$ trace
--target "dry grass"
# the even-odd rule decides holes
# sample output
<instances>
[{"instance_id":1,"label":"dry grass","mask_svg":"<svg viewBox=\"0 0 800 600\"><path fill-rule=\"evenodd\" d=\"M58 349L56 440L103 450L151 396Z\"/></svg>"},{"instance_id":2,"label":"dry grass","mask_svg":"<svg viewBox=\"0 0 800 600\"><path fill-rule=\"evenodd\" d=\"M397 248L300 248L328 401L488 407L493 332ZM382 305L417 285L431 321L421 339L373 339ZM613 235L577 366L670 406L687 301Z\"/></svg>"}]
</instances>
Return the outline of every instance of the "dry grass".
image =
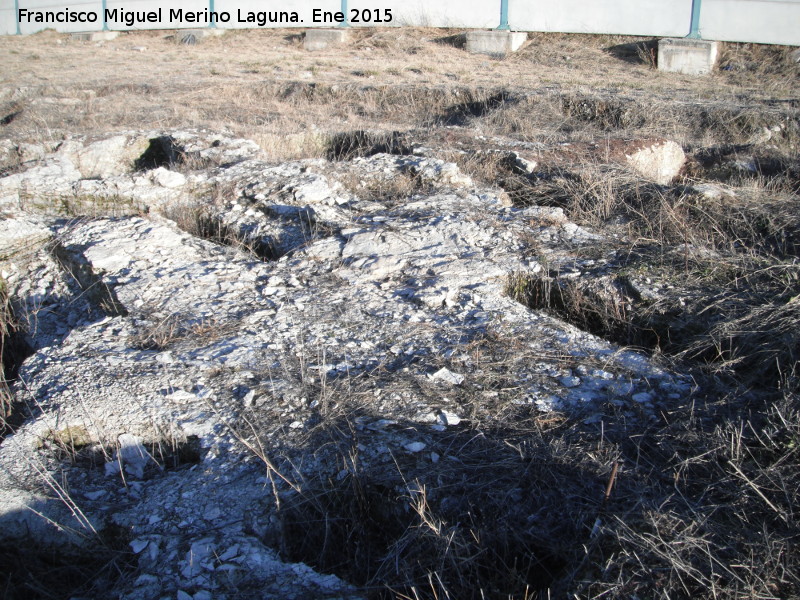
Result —
<instances>
[{"instance_id":1,"label":"dry grass","mask_svg":"<svg viewBox=\"0 0 800 600\"><path fill-rule=\"evenodd\" d=\"M399 30L358 30L353 44L321 53L304 52L292 30L233 31L195 46L175 45L162 31L124 34L114 41L92 46L52 32L0 39L6 89L0 96L1 116L15 115L0 133L4 137L35 142L58 142L66 135L135 129L198 128L229 131L259 141L278 158L319 155L328 135L352 129L401 130L429 123L481 89L488 96L505 92L520 101L493 109L491 128L523 138L556 139L567 135L590 136L612 129L621 134L645 117L645 123L632 131L684 138L710 122L712 135L720 126L759 131L761 114L773 112L781 119L781 101L794 97L798 75L783 49L762 50L752 45L729 45L724 63L741 65L704 79L656 72L624 48L648 48L649 39L533 33L531 43L520 52L500 62L439 41L457 32L425 29ZM587 98L599 108L590 115L574 110L573 103ZM750 106L759 106L752 119L738 118L745 95ZM691 119L671 104L676 99L692 113ZM598 89L604 90L600 99L594 99ZM771 108L761 100L779 104ZM640 90L627 99L629 90ZM769 75L767 87L760 80Z\"/></svg>"},{"instance_id":2,"label":"dry grass","mask_svg":"<svg viewBox=\"0 0 800 600\"><path fill-rule=\"evenodd\" d=\"M355 176L347 177L340 179L345 188L362 200L382 204L388 208L402 203L415 194L425 192L428 188L421 180L420 176L407 173L386 177L374 177L363 180Z\"/></svg>"},{"instance_id":3,"label":"dry grass","mask_svg":"<svg viewBox=\"0 0 800 600\"><path fill-rule=\"evenodd\" d=\"M30 598L98 597L103 595L121 575L132 573L134 560L128 548L129 534L121 528L111 526L105 531L102 541L89 549L69 546L49 547L33 543L29 540L12 540L0 544L0 561L3 565L0 581L5 596L9 600L24 600Z\"/></svg>"},{"instance_id":4,"label":"dry grass","mask_svg":"<svg viewBox=\"0 0 800 600\"><path fill-rule=\"evenodd\" d=\"M11 337L15 331L14 318L9 299L5 282L0 278L0 431L3 435L6 430L6 420L11 414L12 397L8 387L8 382L6 378L6 372L12 363L10 355Z\"/></svg>"},{"instance_id":5,"label":"dry grass","mask_svg":"<svg viewBox=\"0 0 800 600\"><path fill-rule=\"evenodd\" d=\"M736 374L741 382L775 390L781 384L797 390L798 344L796 298L800 292L800 274L796 264L800 243L800 223L796 195L787 192L782 181L745 188L730 187L727 197L708 198L683 185L667 188L641 182L614 167L585 167L576 173L558 172L535 180L524 180L510 196L521 203L554 203L563 207L572 219L597 227L613 227L622 241L607 246L601 253L615 257L610 272L594 278L560 279L557 273L515 274L508 280L507 293L530 307L547 309L582 328L622 344L644 347L713 365L715 369ZM662 288L670 285L670 291L643 296L651 282Z\"/></svg>"},{"instance_id":6,"label":"dry grass","mask_svg":"<svg viewBox=\"0 0 800 600\"><path fill-rule=\"evenodd\" d=\"M163 351L174 347L183 342L200 338L211 342L235 331L235 327L231 324L220 323L216 318L205 318L199 319L188 314L170 313L165 316L152 309L142 310L142 315L148 315L150 319L140 321L138 331L130 340L131 347L143 350Z\"/></svg>"},{"instance_id":7,"label":"dry grass","mask_svg":"<svg viewBox=\"0 0 800 600\"><path fill-rule=\"evenodd\" d=\"M371 392L376 383L373 378L358 377L335 383L324 392L337 409L321 419L301 443L281 450L273 445L268 465L290 484L275 491L280 525L268 540L290 560L300 560L359 584L365 597L394 599L473 598L521 599L557 597L750 598L794 598L800 591L800 559L792 543L800 531L795 513L800 487L796 465L800 445L797 398L789 394L773 402L758 402L739 396L696 395L691 402L667 408L648 426L609 421L601 431L571 420L515 411L438 433L418 424L401 420L391 430L428 444L421 458L399 451L381 460L375 452L390 436L362 426L381 417L354 399ZM488 370L472 373L473 394L490 381ZM297 467L311 455L323 470L310 475ZM507 348L509 339L483 348L497 360ZM268 437L256 444L268 448ZM431 452L441 458L431 463Z\"/></svg>"}]
</instances>

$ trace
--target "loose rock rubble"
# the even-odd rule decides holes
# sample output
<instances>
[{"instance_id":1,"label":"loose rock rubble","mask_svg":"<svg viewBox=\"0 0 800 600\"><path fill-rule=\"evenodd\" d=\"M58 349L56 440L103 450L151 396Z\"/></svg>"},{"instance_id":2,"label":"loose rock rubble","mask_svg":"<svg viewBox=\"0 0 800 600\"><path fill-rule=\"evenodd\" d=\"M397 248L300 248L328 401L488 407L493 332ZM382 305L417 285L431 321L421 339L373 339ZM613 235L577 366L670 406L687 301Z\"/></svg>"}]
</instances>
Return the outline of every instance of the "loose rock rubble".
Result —
<instances>
[{"instance_id":1,"label":"loose rock rubble","mask_svg":"<svg viewBox=\"0 0 800 600\"><path fill-rule=\"evenodd\" d=\"M2 272L33 353L22 364L14 393L27 406L26 421L0 446L0 518L3 534L90 545L94 534L114 524L127 530L138 570L120 592L122 598L219 598L256 587L263 598L346 598L359 596L349 583L280 558L276 498L292 491L290 483L276 477L270 453L306 453L302 464L293 465L299 476L337 476L340 460L325 449L301 450L304 438L334 406L347 411L348 396L337 391L350 384L369 399L370 413L352 419L360 438L362 461L388 462L398 452L417 456L427 464L440 461L429 436L446 428L474 426L483 402L572 412L589 423L613 417L608 406L627 419L648 419L657 404L678 401L691 392L687 379L665 372L645 356L625 351L555 319L526 309L503 294L508 273L541 271L540 259L572 261L570 250L598 240L598 235L566 220L561 209L509 207L497 190L479 188L454 165L428 153L404 156L381 154L335 163L318 159L272 164L252 142L198 132L148 132L24 151L36 159L0 181ZM357 184L375 178L415 178L417 187L389 202L360 198ZM482 360L469 348L489 336L507 348L520 346L519 359L500 366ZM499 391L484 382L501 372L512 384Z\"/></svg>"}]
</instances>

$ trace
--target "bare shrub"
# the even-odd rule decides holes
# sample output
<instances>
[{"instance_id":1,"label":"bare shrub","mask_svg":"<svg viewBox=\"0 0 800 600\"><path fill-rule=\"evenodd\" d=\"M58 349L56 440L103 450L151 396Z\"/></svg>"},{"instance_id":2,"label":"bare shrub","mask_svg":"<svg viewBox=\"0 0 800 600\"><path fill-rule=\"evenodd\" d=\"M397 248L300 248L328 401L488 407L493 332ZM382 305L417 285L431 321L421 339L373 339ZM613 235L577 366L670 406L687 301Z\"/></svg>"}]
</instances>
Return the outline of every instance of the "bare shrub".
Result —
<instances>
[{"instance_id":1,"label":"bare shrub","mask_svg":"<svg viewBox=\"0 0 800 600\"><path fill-rule=\"evenodd\" d=\"M636 52L637 56L642 63L646 65L652 70L657 69L657 47L652 43L645 43L643 42L636 45Z\"/></svg>"}]
</instances>

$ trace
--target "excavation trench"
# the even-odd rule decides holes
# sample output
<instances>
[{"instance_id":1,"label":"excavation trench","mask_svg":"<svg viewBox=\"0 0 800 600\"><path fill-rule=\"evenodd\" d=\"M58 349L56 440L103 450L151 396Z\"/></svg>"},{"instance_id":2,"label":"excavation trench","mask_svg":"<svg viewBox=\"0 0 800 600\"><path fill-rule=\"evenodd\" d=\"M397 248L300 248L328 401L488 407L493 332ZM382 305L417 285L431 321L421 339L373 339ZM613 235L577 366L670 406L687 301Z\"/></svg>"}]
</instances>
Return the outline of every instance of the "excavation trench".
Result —
<instances>
[{"instance_id":1,"label":"excavation trench","mask_svg":"<svg viewBox=\"0 0 800 600\"><path fill-rule=\"evenodd\" d=\"M797 374L800 370L800 337L797 326L800 321L800 287L797 268L786 266L778 277L768 279L763 273L735 278L734 285L688 286L657 298L645 297L627 275L621 274L593 279L571 278L549 275L512 274L508 280L505 293L529 308L544 311L577 327L619 345L646 349L684 360L689 366L693 365L734 374L739 381L769 387L785 385L797 387Z\"/></svg>"},{"instance_id":2,"label":"excavation trench","mask_svg":"<svg viewBox=\"0 0 800 600\"><path fill-rule=\"evenodd\" d=\"M117 449L116 445L98 441L84 426L69 426L56 430L50 430L40 443L40 449L56 460L86 469L104 469L113 458ZM142 477L146 479L157 477L165 472L200 463L202 456L202 451L199 439L195 436L190 436L184 439L159 439L142 443L142 451L146 460Z\"/></svg>"},{"instance_id":3,"label":"excavation trench","mask_svg":"<svg viewBox=\"0 0 800 600\"><path fill-rule=\"evenodd\" d=\"M4 287L0 286L0 436L0 442L4 439L6 435L22 423L24 419L23 411L19 410L12 393L9 384L16 380L21 366L26 359L33 354L34 350L26 341L24 332L16 319L13 308Z\"/></svg>"},{"instance_id":4,"label":"excavation trench","mask_svg":"<svg viewBox=\"0 0 800 600\"><path fill-rule=\"evenodd\" d=\"M767 132L773 145L789 150L795 149L800 139L800 118L793 103L766 102L744 105L727 102L676 102L674 98L665 98L659 103L617 93L579 94L546 89L533 90L510 87L491 87L403 85L358 85L292 82L271 84L253 89L252 95L262 98L274 98L280 103L293 107L310 105L328 111L333 107L347 107L367 120L413 123L420 127L465 127L475 123L490 125L496 134L539 137L555 127L564 132L612 132L630 137L705 138L720 144L746 144Z\"/></svg>"},{"instance_id":5,"label":"excavation trench","mask_svg":"<svg viewBox=\"0 0 800 600\"><path fill-rule=\"evenodd\" d=\"M355 465L341 476L320 478L281 498L281 538L269 540L290 561L301 561L360 586L368 598L452 598L473 599L518 597L556 588L559 578L581 554L580 541L590 529L580 516L598 510L603 485L549 454L549 445L534 443L520 456L503 431L476 437L473 430L427 437L428 450L454 459L424 466L403 456L395 456L395 466L379 468ZM581 483L584 488L580 494L548 486L552 476ZM381 434L365 431L356 442L365 445L380 443ZM559 505L564 509L557 516L546 508ZM577 540L573 545L554 541L566 539ZM529 517L533 514L541 515L534 524ZM344 447L339 457L349 455Z\"/></svg>"},{"instance_id":6,"label":"excavation trench","mask_svg":"<svg viewBox=\"0 0 800 600\"><path fill-rule=\"evenodd\" d=\"M601 285L594 285L572 279L544 276L513 275L507 286L508 293L524 305L535 310L543 310L586 331L620 345L637 347L669 353L678 353L697 335L703 331L698 323L694 328L682 322L683 313L672 306L648 315L630 294L630 286L625 279L618 277Z\"/></svg>"},{"instance_id":7,"label":"excavation trench","mask_svg":"<svg viewBox=\"0 0 800 600\"><path fill-rule=\"evenodd\" d=\"M327 158L332 161L341 161L350 160L357 157L368 157L380 153L403 155L413 154L413 148L408 135L401 132L377 132L361 130L334 134L329 141L326 153Z\"/></svg>"},{"instance_id":8,"label":"excavation trench","mask_svg":"<svg viewBox=\"0 0 800 600\"><path fill-rule=\"evenodd\" d=\"M49 545L30 539L7 540L0 544L0 562L4 566L0 571L0 586L5 600L29 600L101 597L119 581L130 575L135 569L135 558L128 549L129 534L120 527L107 527L100 536L98 542L86 548L72 545Z\"/></svg>"}]
</instances>

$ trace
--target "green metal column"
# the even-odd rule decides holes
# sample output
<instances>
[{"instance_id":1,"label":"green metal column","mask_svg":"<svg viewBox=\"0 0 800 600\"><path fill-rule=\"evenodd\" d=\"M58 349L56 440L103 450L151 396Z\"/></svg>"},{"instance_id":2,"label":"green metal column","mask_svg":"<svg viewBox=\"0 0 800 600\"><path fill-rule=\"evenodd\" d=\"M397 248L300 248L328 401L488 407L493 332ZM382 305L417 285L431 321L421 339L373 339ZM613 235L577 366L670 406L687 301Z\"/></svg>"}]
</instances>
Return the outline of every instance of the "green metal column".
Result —
<instances>
[{"instance_id":1,"label":"green metal column","mask_svg":"<svg viewBox=\"0 0 800 600\"><path fill-rule=\"evenodd\" d=\"M510 28L508 21L508 0L501 0L501 9L500 24L497 30L509 30Z\"/></svg>"},{"instance_id":2,"label":"green metal column","mask_svg":"<svg viewBox=\"0 0 800 600\"><path fill-rule=\"evenodd\" d=\"M104 31L108 31L109 29L106 18L107 0L102 0L101 11L102 9L102 18L103 26L102 30Z\"/></svg>"},{"instance_id":3,"label":"green metal column","mask_svg":"<svg viewBox=\"0 0 800 600\"><path fill-rule=\"evenodd\" d=\"M344 16L344 21L338 25L341 27L349 27L348 0L341 0L341 11Z\"/></svg>"},{"instance_id":4,"label":"green metal column","mask_svg":"<svg viewBox=\"0 0 800 600\"><path fill-rule=\"evenodd\" d=\"M700 30L699 32L700 17L702 0L692 0L692 10L690 32L687 36L687 38L696 39L701 39Z\"/></svg>"},{"instance_id":5,"label":"green metal column","mask_svg":"<svg viewBox=\"0 0 800 600\"><path fill-rule=\"evenodd\" d=\"M15 14L16 32L17 35L21 35L21 31L19 19L19 0L15 0L14 5Z\"/></svg>"},{"instance_id":6,"label":"green metal column","mask_svg":"<svg viewBox=\"0 0 800 600\"><path fill-rule=\"evenodd\" d=\"M216 28L216 23L213 17L214 7L214 0L209 0L209 11L211 14L211 20L208 26L210 28Z\"/></svg>"}]
</instances>

